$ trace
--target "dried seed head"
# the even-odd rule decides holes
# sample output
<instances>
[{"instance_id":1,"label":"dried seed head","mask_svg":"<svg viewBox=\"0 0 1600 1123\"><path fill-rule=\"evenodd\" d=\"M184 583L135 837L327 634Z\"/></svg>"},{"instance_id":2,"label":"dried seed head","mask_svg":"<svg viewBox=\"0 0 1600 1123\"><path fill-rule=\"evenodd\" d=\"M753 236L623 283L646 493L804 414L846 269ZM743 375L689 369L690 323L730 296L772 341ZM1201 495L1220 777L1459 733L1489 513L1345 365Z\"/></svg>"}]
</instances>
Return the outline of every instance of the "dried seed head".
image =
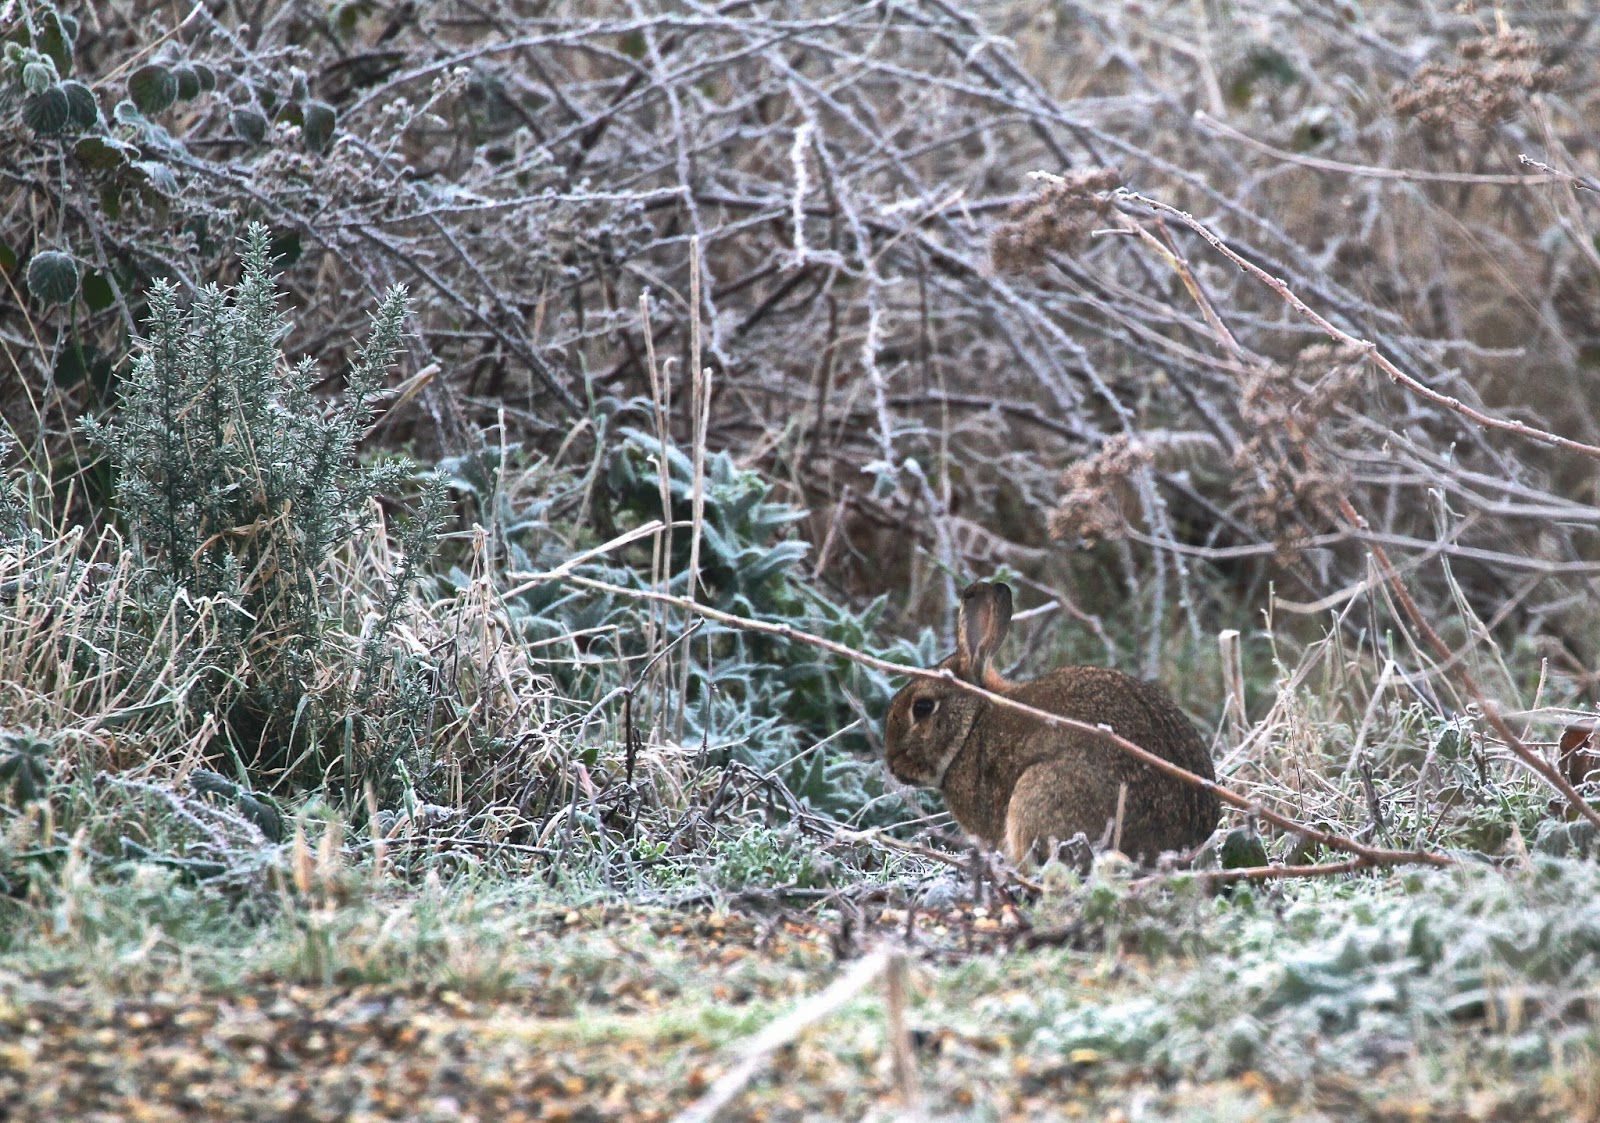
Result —
<instances>
[{"instance_id":1,"label":"dried seed head","mask_svg":"<svg viewBox=\"0 0 1600 1123\"><path fill-rule=\"evenodd\" d=\"M1318 344L1302 350L1289 365L1264 364L1251 373L1242 387L1239 412L1252 434L1234 453L1233 464L1237 472L1233 490L1241 499L1244 517L1277 538L1281 554L1291 553L1297 540L1305 536L1307 526L1325 518L1348 487L1348 473L1333 452L1341 443L1332 436L1338 424L1338 410L1363 383L1366 371L1364 353L1344 344Z\"/></svg>"},{"instance_id":2,"label":"dried seed head","mask_svg":"<svg viewBox=\"0 0 1600 1123\"><path fill-rule=\"evenodd\" d=\"M1466 64L1458 66L1430 61L1392 95L1392 105L1399 116L1414 119L1431 128L1473 131L1508 118L1527 96L1555 88L1566 79L1565 67L1545 63L1545 54L1534 37L1526 31L1514 30L1465 43L1457 51Z\"/></svg>"},{"instance_id":3,"label":"dried seed head","mask_svg":"<svg viewBox=\"0 0 1600 1123\"><path fill-rule=\"evenodd\" d=\"M1086 544L1120 538L1129 526L1125 511L1136 485L1130 482L1132 476L1153 462L1153 452L1149 446L1126 435L1118 435L1107 439L1095 454L1070 466L1063 472L1060 483L1062 494L1049 518L1049 535L1055 539L1077 539Z\"/></svg>"},{"instance_id":4,"label":"dried seed head","mask_svg":"<svg viewBox=\"0 0 1600 1123\"><path fill-rule=\"evenodd\" d=\"M1024 271L1043 263L1051 252L1072 252L1104 219L1111 207L1109 192L1119 185L1121 179L1114 171L1102 168L1074 172L1052 179L1039 194L1010 208L1006 220L994 232L991 239L991 256L995 269L1000 272Z\"/></svg>"}]
</instances>

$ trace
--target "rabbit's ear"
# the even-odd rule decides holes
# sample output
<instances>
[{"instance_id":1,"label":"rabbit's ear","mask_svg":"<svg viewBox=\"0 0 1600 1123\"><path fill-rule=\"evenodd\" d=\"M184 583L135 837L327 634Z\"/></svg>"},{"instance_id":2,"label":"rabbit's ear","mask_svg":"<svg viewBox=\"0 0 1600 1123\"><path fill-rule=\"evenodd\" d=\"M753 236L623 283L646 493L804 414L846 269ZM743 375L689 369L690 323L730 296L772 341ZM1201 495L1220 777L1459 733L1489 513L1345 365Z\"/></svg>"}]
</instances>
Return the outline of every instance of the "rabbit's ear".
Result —
<instances>
[{"instance_id":1,"label":"rabbit's ear","mask_svg":"<svg viewBox=\"0 0 1600 1123\"><path fill-rule=\"evenodd\" d=\"M1003 583L975 582L962 591L958 617L958 650L956 672L967 681L981 685L987 683L990 661L1008 633L1012 609L1012 598L1010 588Z\"/></svg>"}]
</instances>

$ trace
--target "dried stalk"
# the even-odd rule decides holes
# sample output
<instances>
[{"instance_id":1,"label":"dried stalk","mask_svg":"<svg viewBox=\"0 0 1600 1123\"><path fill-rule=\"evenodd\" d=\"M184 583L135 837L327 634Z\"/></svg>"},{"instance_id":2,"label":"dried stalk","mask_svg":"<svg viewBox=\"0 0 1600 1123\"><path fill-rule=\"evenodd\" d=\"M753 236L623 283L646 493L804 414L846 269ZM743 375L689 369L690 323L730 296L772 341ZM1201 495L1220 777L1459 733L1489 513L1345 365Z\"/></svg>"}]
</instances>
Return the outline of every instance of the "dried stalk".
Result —
<instances>
[{"instance_id":1,"label":"dried stalk","mask_svg":"<svg viewBox=\"0 0 1600 1123\"><path fill-rule=\"evenodd\" d=\"M892 972L892 964L896 956L903 958L903 953L887 949L879 949L858 961L842 976L822 991L804 1001L787 1015L770 1024L743 1046L741 1060L715 1081L701 1098L674 1116L673 1123L710 1123L722 1109L728 1106L763 1069L777 1050L792 1043L805 1031L831 1015L858 996L887 972Z\"/></svg>"},{"instance_id":2,"label":"dried stalk","mask_svg":"<svg viewBox=\"0 0 1600 1123\"><path fill-rule=\"evenodd\" d=\"M1266 284L1298 313L1334 339L1362 352L1394 382L1422 398L1447 409L1483 427L1510 433L1536 443L1576 453L1600 461L1600 446L1588 444L1518 421L1495 416L1468 405L1459 399L1433 389L1402 370L1383 353L1376 343L1356 336L1336 326L1298 297L1285 281L1272 275L1234 251L1224 240L1188 213L1161 201L1128 190L1117 191L1119 198L1172 218L1192 230L1239 267Z\"/></svg>"}]
</instances>

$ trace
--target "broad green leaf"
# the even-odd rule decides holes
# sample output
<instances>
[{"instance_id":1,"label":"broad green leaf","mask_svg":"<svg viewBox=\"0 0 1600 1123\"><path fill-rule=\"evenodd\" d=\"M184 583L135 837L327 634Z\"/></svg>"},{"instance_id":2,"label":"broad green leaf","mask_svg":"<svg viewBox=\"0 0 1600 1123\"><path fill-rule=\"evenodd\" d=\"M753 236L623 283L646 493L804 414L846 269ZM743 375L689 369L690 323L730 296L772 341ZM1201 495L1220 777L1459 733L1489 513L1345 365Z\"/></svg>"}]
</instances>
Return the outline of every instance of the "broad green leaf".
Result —
<instances>
[{"instance_id":1,"label":"broad green leaf","mask_svg":"<svg viewBox=\"0 0 1600 1123\"><path fill-rule=\"evenodd\" d=\"M265 140L268 124L264 115L254 109L236 109L230 115L230 122L236 134L251 144L260 144Z\"/></svg>"},{"instance_id":2,"label":"broad green leaf","mask_svg":"<svg viewBox=\"0 0 1600 1123\"><path fill-rule=\"evenodd\" d=\"M329 105L319 101L311 101L304 105L302 131L303 138L308 149L313 152L318 153L325 151L329 144L337 121L336 111Z\"/></svg>"},{"instance_id":3,"label":"broad green leaf","mask_svg":"<svg viewBox=\"0 0 1600 1123\"><path fill-rule=\"evenodd\" d=\"M110 137L90 136L77 141L73 149L75 157L88 168L98 171L109 171L126 167L141 156L140 150L134 146Z\"/></svg>"},{"instance_id":4,"label":"broad green leaf","mask_svg":"<svg viewBox=\"0 0 1600 1123\"><path fill-rule=\"evenodd\" d=\"M127 86L129 97L142 114L149 116L165 111L178 99L178 81L172 70L159 64L148 64L135 71L129 79Z\"/></svg>"},{"instance_id":5,"label":"broad green leaf","mask_svg":"<svg viewBox=\"0 0 1600 1123\"><path fill-rule=\"evenodd\" d=\"M71 120L72 113L71 104L68 96L61 86L56 85L47 88L41 92L29 94L24 104L22 114L23 120L37 135L52 135L64 131Z\"/></svg>"},{"instance_id":6,"label":"broad green leaf","mask_svg":"<svg viewBox=\"0 0 1600 1123\"><path fill-rule=\"evenodd\" d=\"M81 131L93 128L99 120L99 108L97 100L89 87L79 81L66 81L61 86L68 100L70 124L72 128Z\"/></svg>"},{"instance_id":7,"label":"broad green leaf","mask_svg":"<svg viewBox=\"0 0 1600 1123\"><path fill-rule=\"evenodd\" d=\"M199 95L202 91L200 79L197 72L191 65L181 64L173 68L173 73L177 83L177 97L182 100L191 100Z\"/></svg>"},{"instance_id":8,"label":"broad green leaf","mask_svg":"<svg viewBox=\"0 0 1600 1123\"><path fill-rule=\"evenodd\" d=\"M52 12L46 12L40 22L39 31L34 43L35 48L51 59L60 75L71 74L73 66L73 50L78 28L77 21L71 17Z\"/></svg>"},{"instance_id":9,"label":"broad green leaf","mask_svg":"<svg viewBox=\"0 0 1600 1123\"><path fill-rule=\"evenodd\" d=\"M78 263L68 254L57 251L44 251L35 255L29 265L26 278L28 290L36 299L46 304L64 304L70 302L77 292L79 281Z\"/></svg>"},{"instance_id":10,"label":"broad green leaf","mask_svg":"<svg viewBox=\"0 0 1600 1123\"><path fill-rule=\"evenodd\" d=\"M102 311L115 303L115 291L108 277L102 272L96 270L88 272L83 281L82 290L86 306L93 312Z\"/></svg>"}]
</instances>

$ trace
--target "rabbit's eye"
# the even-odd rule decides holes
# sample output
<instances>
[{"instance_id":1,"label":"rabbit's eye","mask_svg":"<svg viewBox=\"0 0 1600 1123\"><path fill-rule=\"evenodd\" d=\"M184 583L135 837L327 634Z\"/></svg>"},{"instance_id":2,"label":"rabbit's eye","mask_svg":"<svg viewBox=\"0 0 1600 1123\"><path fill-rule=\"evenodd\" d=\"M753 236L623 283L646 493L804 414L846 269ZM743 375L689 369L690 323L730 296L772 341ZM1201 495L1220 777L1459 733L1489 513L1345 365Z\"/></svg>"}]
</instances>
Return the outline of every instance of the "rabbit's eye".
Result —
<instances>
[{"instance_id":1,"label":"rabbit's eye","mask_svg":"<svg viewBox=\"0 0 1600 1123\"><path fill-rule=\"evenodd\" d=\"M914 700L912 707L913 718L917 720L923 720L931 716L937 708L937 702L933 699L924 697Z\"/></svg>"}]
</instances>

